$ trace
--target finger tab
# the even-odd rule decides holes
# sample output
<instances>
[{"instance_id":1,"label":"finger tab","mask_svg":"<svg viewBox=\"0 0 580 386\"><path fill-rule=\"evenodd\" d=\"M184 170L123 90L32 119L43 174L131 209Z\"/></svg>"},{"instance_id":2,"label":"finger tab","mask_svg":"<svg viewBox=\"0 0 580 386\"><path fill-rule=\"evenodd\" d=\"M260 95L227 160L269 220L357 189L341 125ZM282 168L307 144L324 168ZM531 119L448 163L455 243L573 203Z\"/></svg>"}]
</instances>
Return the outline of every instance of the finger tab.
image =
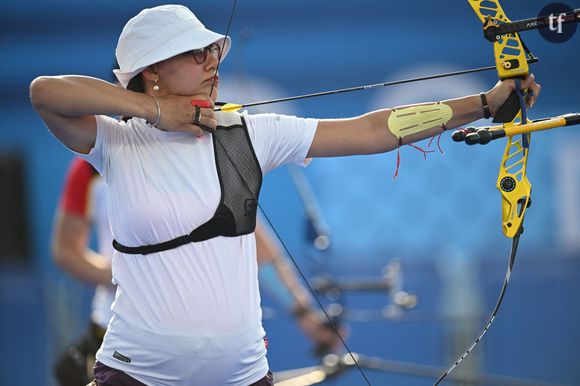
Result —
<instances>
[{"instance_id":1,"label":"finger tab","mask_svg":"<svg viewBox=\"0 0 580 386\"><path fill-rule=\"evenodd\" d=\"M195 100L191 100L191 105L194 106L198 106L202 108L210 108L210 104L209 101L205 100L201 100L193 99Z\"/></svg>"}]
</instances>

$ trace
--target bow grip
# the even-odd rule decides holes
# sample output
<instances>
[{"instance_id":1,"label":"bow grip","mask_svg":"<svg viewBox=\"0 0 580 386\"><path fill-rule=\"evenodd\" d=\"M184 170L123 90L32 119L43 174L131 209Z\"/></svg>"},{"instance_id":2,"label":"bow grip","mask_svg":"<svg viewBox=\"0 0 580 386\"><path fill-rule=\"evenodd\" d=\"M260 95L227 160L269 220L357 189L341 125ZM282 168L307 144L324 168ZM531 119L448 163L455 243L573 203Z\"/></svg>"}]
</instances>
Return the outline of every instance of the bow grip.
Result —
<instances>
[{"instance_id":1,"label":"bow grip","mask_svg":"<svg viewBox=\"0 0 580 386\"><path fill-rule=\"evenodd\" d=\"M500 107L496 113L492 122L497 123L507 123L512 122L524 106L523 104L527 99L533 95L532 90L525 89L520 92L524 99L520 102L520 97L517 91L513 91L504 103ZM519 87L519 79L516 79L516 87Z\"/></svg>"},{"instance_id":2,"label":"bow grip","mask_svg":"<svg viewBox=\"0 0 580 386\"><path fill-rule=\"evenodd\" d=\"M505 123L512 122L519 112L520 110L520 105L519 98L516 92L514 90L510 95L497 111L492 122L497 123Z\"/></svg>"}]
</instances>

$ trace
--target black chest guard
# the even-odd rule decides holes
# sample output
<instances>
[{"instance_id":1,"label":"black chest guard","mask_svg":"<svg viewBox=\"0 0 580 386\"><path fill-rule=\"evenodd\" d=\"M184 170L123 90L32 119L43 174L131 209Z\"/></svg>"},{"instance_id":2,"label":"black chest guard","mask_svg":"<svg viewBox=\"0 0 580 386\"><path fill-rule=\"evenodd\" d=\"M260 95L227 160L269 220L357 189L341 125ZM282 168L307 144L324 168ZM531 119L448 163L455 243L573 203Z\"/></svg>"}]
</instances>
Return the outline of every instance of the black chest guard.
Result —
<instances>
[{"instance_id":1,"label":"black chest guard","mask_svg":"<svg viewBox=\"0 0 580 386\"><path fill-rule=\"evenodd\" d=\"M234 237L254 232L256 224L257 203L262 181L261 169L249 137L246 124L242 116L237 113L231 113L215 112L218 123L217 129L213 139L213 144L217 171L221 192L220 202L212 218L188 234L161 243L136 247L129 247L119 244L115 239L112 246L118 251L129 254L150 254L175 248L188 243L203 241L219 236Z\"/></svg>"}]
</instances>

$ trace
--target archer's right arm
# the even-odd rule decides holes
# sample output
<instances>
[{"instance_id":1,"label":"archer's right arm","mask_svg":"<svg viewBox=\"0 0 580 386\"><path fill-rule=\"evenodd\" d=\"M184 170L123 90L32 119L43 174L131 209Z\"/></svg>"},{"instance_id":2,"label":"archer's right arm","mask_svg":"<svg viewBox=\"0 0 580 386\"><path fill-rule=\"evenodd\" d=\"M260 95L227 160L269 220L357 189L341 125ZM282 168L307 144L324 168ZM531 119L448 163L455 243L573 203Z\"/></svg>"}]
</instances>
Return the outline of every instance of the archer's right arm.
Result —
<instances>
[{"instance_id":1,"label":"archer's right arm","mask_svg":"<svg viewBox=\"0 0 580 386\"><path fill-rule=\"evenodd\" d=\"M130 91L99 79L82 76L43 76L35 79L30 86L30 95L32 104L50 131L67 147L77 152L86 154L93 148L96 137L96 124L95 115L124 116L137 116L155 120L157 112L154 99L147 95Z\"/></svg>"}]
</instances>

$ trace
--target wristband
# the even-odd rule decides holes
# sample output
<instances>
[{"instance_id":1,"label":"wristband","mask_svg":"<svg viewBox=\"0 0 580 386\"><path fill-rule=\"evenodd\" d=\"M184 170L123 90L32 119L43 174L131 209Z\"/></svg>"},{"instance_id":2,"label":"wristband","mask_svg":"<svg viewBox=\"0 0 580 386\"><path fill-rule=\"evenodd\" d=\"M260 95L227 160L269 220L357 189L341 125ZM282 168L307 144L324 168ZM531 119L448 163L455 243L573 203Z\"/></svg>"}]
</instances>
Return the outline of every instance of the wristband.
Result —
<instances>
[{"instance_id":1,"label":"wristband","mask_svg":"<svg viewBox=\"0 0 580 386\"><path fill-rule=\"evenodd\" d=\"M484 113L484 117L485 119L489 119L491 117L491 113L488 105L487 100L485 93L481 92L480 95L481 100Z\"/></svg>"}]
</instances>

